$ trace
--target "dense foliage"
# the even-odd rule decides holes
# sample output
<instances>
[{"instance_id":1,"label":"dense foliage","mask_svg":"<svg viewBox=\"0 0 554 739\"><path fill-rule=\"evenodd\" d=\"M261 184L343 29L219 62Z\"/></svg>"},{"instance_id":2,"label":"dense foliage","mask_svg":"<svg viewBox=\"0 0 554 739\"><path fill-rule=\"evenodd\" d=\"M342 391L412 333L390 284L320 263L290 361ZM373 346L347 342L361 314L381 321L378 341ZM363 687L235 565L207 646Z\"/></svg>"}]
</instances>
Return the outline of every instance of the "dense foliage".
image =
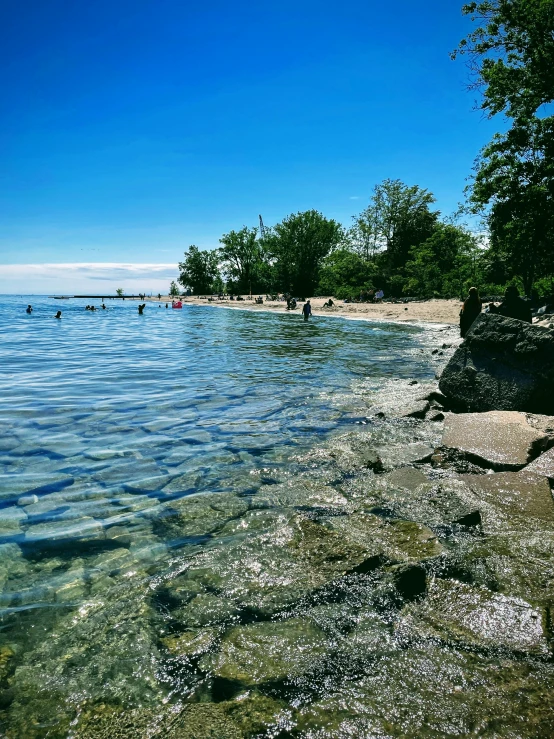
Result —
<instances>
[{"instance_id":1,"label":"dense foliage","mask_svg":"<svg viewBox=\"0 0 554 739\"><path fill-rule=\"evenodd\" d=\"M501 282L510 279L519 281L527 295L531 295L533 287L552 292L552 277L554 268L554 116L549 116L554 98L554 0L491 0L464 5L463 12L481 25L461 42L456 54L467 55L474 78L474 86L482 91L481 109L491 117L502 112L512 123L506 134L497 134L482 151L476 163L472 182L468 189L468 207L471 212L482 214L490 235L489 277L493 271Z\"/></svg>"}]
</instances>

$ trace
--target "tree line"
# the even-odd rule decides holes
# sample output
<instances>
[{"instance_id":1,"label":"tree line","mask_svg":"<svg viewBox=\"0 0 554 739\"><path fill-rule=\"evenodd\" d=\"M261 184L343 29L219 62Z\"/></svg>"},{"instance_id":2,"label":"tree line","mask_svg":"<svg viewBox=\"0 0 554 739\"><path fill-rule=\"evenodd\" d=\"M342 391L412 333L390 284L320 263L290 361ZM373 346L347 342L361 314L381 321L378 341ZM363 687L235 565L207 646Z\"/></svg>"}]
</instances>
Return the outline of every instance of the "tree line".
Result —
<instances>
[{"instance_id":1,"label":"tree line","mask_svg":"<svg viewBox=\"0 0 554 739\"><path fill-rule=\"evenodd\" d=\"M501 294L507 285L515 284L526 294L552 295L554 267L554 115L550 115L554 96L554 0L490 0L463 5L462 12L472 18L477 27L451 55L466 57L473 77L471 87L480 93L480 109L489 117L504 115L511 123L506 133L496 135L477 157L461 212L481 219L482 227L471 230L453 218L445 218L434 208L435 196L424 188L389 179L375 186L367 207L346 227L314 210L289 215L261 235L254 226L223 234L217 250L201 250L192 245L179 265L181 286L199 294L227 291L234 294L289 293L297 296L332 295L338 298L353 298L378 287L391 297L462 297L473 283L485 294Z\"/></svg>"}]
</instances>

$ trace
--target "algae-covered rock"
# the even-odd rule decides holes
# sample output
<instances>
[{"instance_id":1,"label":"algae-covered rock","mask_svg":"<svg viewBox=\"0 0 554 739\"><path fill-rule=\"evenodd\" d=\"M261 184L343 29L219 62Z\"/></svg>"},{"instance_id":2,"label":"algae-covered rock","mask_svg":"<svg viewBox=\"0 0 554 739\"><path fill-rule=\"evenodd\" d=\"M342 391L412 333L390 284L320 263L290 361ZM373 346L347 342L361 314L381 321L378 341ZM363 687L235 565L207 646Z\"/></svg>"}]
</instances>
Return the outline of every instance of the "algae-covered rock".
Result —
<instances>
[{"instance_id":1,"label":"algae-covered rock","mask_svg":"<svg viewBox=\"0 0 554 739\"><path fill-rule=\"evenodd\" d=\"M320 525L293 511L258 509L227 525L221 532L222 537L193 559L187 571L187 580L215 598L231 600L237 607L252 609L260 613L273 614L292 604L307 593L349 570L368 556L371 548L341 536L329 526ZM185 609L191 618L194 606L192 602ZM184 610L179 610L179 618L183 617ZM231 541L229 533L234 534Z\"/></svg>"},{"instance_id":2,"label":"algae-covered rock","mask_svg":"<svg viewBox=\"0 0 554 739\"><path fill-rule=\"evenodd\" d=\"M442 570L445 577L451 576L507 595L521 598L527 601L547 607L554 601L554 534L543 531L504 531L500 530L497 534L467 538L459 542L457 548L444 559Z\"/></svg>"},{"instance_id":3,"label":"algae-covered rock","mask_svg":"<svg viewBox=\"0 0 554 739\"><path fill-rule=\"evenodd\" d=\"M201 668L214 674L219 677L249 685L278 681L300 675L311 669L325 653L328 647L324 633L309 621L295 618L280 622L263 622L234 627L227 632L222 641L220 653L203 658L200 663Z\"/></svg>"},{"instance_id":4,"label":"algae-covered rock","mask_svg":"<svg viewBox=\"0 0 554 739\"><path fill-rule=\"evenodd\" d=\"M160 640L172 656L189 658L200 655L210 650L216 643L219 636L219 630L212 628L206 628L202 629L190 629L177 636L165 637Z\"/></svg>"},{"instance_id":5,"label":"algae-covered rock","mask_svg":"<svg viewBox=\"0 0 554 739\"><path fill-rule=\"evenodd\" d=\"M69 715L71 720L80 706L88 701L122 702L132 705L152 706L161 702L164 694L157 678L160 662L155 633L152 627L156 617L149 604L149 589L139 580L115 588L101 598L85 603L77 610L62 611L57 621L50 627L48 639L42 639L33 644L18 661L15 673L10 680L15 697L10 709L11 725L16 726L25 721L31 726L45 721L65 723Z\"/></svg>"},{"instance_id":6,"label":"algae-covered rock","mask_svg":"<svg viewBox=\"0 0 554 739\"><path fill-rule=\"evenodd\" d=\"M437 578L432 582L426 599L420 603L405 608L396 627L397 635L416 639L433 638L478 647L502 647L512 650L542 654L549 654L549 647L545 631L544 614L521 599L493 593L483 588L479 588L452 580L441 580Z\"/></svg>"},{"instance_id":7,"label":"algae-covered rock","mask_svg":"<svg viewBox=\"0 0 554 739\"><path fill-rule=\"evenodd\" d=\"M396 484L394 480L383 481L385 491L382 497L383 502L398 516L416 522L430 526L449 525L456 524L470 526L474 526L480 523L479 499L463 481L455 479L443 479L432 482L428 481L412 489Z\"/></svg>"},{"instance_id":8,"label":"algae-covered rock","mask_svg":"<svg viewBox=\"0 0 554 739\"><path fill-rule=\"evenodd\" d=\"M206 703L189 704L176 721L174 725L165 735L166 739L243 739L244 735L233 720L225 712L225 708L222 704Z\"/></svg>"},{"instance_id":9,"label":"algae-covered rock","mask_svg":"<svg viewBox=\"0 0 554 739\"><path fill-rule=\"evenodd\" d=\"M170 539L177 539L185 537L204 536L215 531L228 520L244 514L248 509L248 501L231 494L200 494L176 499L164 505L164 509L156 520L154 526L154 532Z\"/></svg>"},{"instance_id":10,"label":"algae-covered rock","mask_svg":"<svg viewBox=\"0 0 554 739\"><path fill-rule=\"evenodd\" d=\"M207 592L203 592L196 595L185 605L174 610L172 615L175 619L188 627L196 628L232 622L238 620L238 616L240 609L238 605L233 599Z\"/></svg>"},{"instance_id":11,"label":"algae-covered rock","mask_svg":"<svg viewBox=\"0 0 554 739\"><path fill-rule=\"evenodd\" d=\"M400 562L419 560L435 556L442 552L442 546L433 531L426 526L412 521L384 519L371 513L360 511L346 518L333 518L328 521L327 525L342 536L346 541L354 543L365 550L368 556L383 555L388 558Z\"/></svg>"},{"instance_id":12,"label":"algae-covered rock","mask_svg":"<svg viewBox=\"0 0 554 739\"><path fill-rule=\"evenodd\" d=\"M306 739L350 739L354 737L400 737L408 739L419 739L423 737L478 736L507 739L545 739L554 733L554 719L551 708L554 697L554 670L549 663L524 663L518 660L503 659L429 645L425 649L416 647L397 652L394 656L373 661L363 677L341 682L323 698L299 707L296 734Z\"/></svg>"},{"instance_id":13,"label":"algae-covered rock","mask_svg":"<svg viewBox=\"0 0 554 739\"><path fill-rule=\"evenodd\" d=\"M478 499L484 530L491 533L517 529L526 531L539 529L554 532L554 503L547 478L524 471L517 473L499 473L492 475L460 475L463 482L468 485Z\"/></svg>"}]
</instances>

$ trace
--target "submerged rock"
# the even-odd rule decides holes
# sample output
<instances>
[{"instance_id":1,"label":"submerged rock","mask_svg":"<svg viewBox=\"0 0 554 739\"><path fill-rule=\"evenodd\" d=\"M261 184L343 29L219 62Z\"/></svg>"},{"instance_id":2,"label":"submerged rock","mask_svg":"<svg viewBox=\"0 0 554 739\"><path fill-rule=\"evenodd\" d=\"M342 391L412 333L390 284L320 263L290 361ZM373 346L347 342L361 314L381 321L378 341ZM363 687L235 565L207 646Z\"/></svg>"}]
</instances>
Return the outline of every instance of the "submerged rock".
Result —
<instances>
[{"instance_id":1,"label":"submerged rock","mask_svg":"<svg viewBox=\"0 0 554 739\"><path fill-rule=\"evenodd\" d=\"M547 329L495 314L481 314L475 321L464 342L458 349L442 373L439 386L441 390L451 403L466 411L510 410L554 414L554 395L552 391L554 380L554 333Z\"/></svg>"},{"instance_id":2,"label":"submerged rock","mask_svg":"<svg viewBox=\"0 0 554 739\"><path fill-rule=\"evenodd\" d=\"M290 619L280 622L263 622L233 628L224 636L219 654L201 659L200 667L219 677L249 685L278 681L297 676L312 668L315 662L325 654L328 646L326 636L311 622L300 619Z\"/></svg>"},{"instance_id":3,"label":"submerged rock","mask_svg":"<svg viewBox=\"0 0 554 739\"><path fill-rule=\"evenodd\" d=\"M479 588L452 580L435 579L429 588L427 598L420 603L406 607L396 627L398 637L417 639L432 638L478 647L503 647L511 650L549 655L549 645L545 630L544 613L521 599L493 593L483 588Z\"/></svg>"},{"instance_id":4,"label":"submerged rock","mask_svg":"<svg viewBox=\"0 0 554 739\"><path fill-rule=\"evenodd\" d=\"M444 448L457 450L462 453L471 461L486 467L500 471L515 470L521 469L537 456L548 443L547 436L530 426L524 413L494 411L486 413L447 414L442 442Z\"/></svg>"},{"instance_id":5,"label":"submerged rock","mask_svg":"<svg viewBox=\"0 0 554 739\"><path fill-rule=\"evenodd\" d=\"M547 528L554 533L554 503L547 478L525 471L516 473L499 473L491 475L462 475L461 479L468 485L480 500L483 527L485 531L508 531L518 529L526 531Z\"/></svg>"}]
</instances>

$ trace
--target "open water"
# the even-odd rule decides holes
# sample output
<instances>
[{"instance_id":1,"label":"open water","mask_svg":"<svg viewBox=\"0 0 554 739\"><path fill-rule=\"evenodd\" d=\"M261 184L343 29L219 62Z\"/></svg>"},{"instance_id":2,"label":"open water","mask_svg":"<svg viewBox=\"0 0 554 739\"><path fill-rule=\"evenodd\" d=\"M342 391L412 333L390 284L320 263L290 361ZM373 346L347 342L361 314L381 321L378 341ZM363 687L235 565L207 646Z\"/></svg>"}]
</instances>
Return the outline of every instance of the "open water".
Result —
<instances>
[{"instance_id":1,"label":"open water","mask_svg":"<svg viewBox=\"0 0 554 739\"><path fill-rule=\"evenodd\" d=\"M329 736L439 736L451 706L440 710L427 734L419 718L410 734L402 710L385 720L386 706L411 691L422 671L434 672L427 697L413 711L428 710L441 690L440 672L471 669L444 663L444 655L399 653L396 693L370 700L375 648L391 643L391 625L376 604L374 582L356 580L348 597L308 600L340 574L334 559L360 558L353 543L340 555L342 522L357 494L352 471L344 461L337 466L334 441L367 428L384 451L421 441L437 443L439 433L408 424L376 425L367 409L389 404L410 391L410 381L431 382L438 366L430 351L449 335L445 329L317 317L305 323L300 316L186 305L180 311L150 302L141 317L134 301L107 301L108 310L84 311L86 301L2 296L0 306L0 737L168 736L172 737ZM439 553L434 538L410 523L401 541L416 541L419 559ZM349 732L343 715L345 702L365 705L360 722ZM351 633L362 624L358 642L370 653L363 667ZM454 735L464 724L460 716L449 718ZM323 514L327 528L313 522Z\"/></svg>"}]
</instances>

